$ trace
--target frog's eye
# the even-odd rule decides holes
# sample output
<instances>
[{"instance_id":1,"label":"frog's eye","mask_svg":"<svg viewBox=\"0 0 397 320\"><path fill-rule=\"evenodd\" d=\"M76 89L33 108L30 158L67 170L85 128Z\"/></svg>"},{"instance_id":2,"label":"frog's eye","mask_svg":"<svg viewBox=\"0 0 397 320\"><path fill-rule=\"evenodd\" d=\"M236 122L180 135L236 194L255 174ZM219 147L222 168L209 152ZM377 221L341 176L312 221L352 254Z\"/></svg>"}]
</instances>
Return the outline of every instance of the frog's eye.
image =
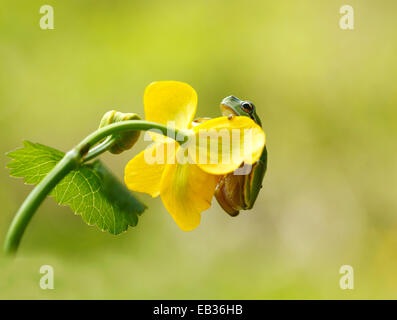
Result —
<instances>
[{"instance_id":1,"label":"frog's eye","mask_svg":"<svg viewBox=\"0 0 397 320\"><path fill-rule=\"evenodd\" d=\"M252 113L254 110L254 105L251 103L246 101L241 104L241 108L244 112L248 113Z\"/></svg>"}]
</instances>

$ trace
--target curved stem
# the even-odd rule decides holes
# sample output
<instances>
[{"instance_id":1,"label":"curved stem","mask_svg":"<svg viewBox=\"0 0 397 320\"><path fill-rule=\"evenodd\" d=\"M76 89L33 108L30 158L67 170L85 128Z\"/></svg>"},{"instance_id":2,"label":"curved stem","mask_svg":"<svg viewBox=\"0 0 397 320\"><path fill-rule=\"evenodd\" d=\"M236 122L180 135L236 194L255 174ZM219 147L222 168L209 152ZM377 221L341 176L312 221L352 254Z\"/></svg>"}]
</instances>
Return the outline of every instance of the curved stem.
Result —
<instances>
[{"instance_id":1,"label":"curved stem","mask_svg":"<svg viewBox=\"0 0 397 320\"><path fill-rule=\"evenodd\" d=\"M158 123L140 120L130 120L126 121L118 122L101 128L89 135L78 144L76 148L87 151L97 143L108 136L117 133L124 131L135 130L147 131L145 130L155 131L171 138L174 139L178 138L187 139L187 135L175 128L168 127L164 125Z\"/></svg>"},{"instance_id":2,"label":"curved stem","mask_svg":"<svg viewBox=\"0 0 397 320\"><path fill-rule=\"evenodd\" d=\"M99 141L116 133L132 130L155 130L173 139L179 138L186 139L187 137L184 133L177 130L157 123L140 120L130 120L128 121L118 122L102 128L89 135L63 157L58 163L32 191L22 204L15 216L10 226L5 240L4 249L6 253L11 254L16 253L23 234L32 217L45 198L60 181L72 170L77 168L85 161L92 159L105 151L111 146L110 142L112 138L107 139L96 147L92 149Z\"/></svg>"},{"instance_id":3,"label":"curved stem","mask_svg":"<svg viewBox=\"0 0 397 320\"><path fill-rule=\"evenodd\" d=\"M111 136L109 136L109 137L99 144L91 149L89 151L85 157L84 158L84 162L87 162L95 158L101 154L107 151L117 140L115 137Z\"/></svg>"},{"instance_id":4,"label":"curved stem","mask_svg":"<svg viewBox=\"0 0 397 320\"><path fill-rule=\"evenodd\" d=\"M6 238L4 249L6 253L15 253L18 247L23 234L34 213L38 208L46 197L57 184L72 170L79 165L77 153L72 151L67 153L48 175L35 187L22 204L15 216L9 228Z\"/></svg>"}]
</instances>

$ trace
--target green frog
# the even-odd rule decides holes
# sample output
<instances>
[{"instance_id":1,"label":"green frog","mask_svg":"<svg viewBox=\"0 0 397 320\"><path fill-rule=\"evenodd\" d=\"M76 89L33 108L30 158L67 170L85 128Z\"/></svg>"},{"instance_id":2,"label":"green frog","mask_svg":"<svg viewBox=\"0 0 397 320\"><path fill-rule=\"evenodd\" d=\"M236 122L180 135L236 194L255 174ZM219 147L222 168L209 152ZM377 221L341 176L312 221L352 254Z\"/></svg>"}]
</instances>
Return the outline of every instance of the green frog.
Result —
<instances>
[{"instance_id":1,"label":"green frog","mask_svg":"<svg viewBox=\"0 0 397 320\"><path fill-rule=\"evenodd\" d=\"M240 210L248 210L252 208L258 196L259 192L262 187L262 183L267 167L267 152L266 145L260 157L250 168L248 164L241 164L245 168L249 167L246 174L235 174L238 172L233 172L226 175L221 178L216 188L215 195L218 202L227 213L232 216L237 216ZM262 127L261 121L256 112L254 104L248 101L243 101L233 96L227 96L221 103L221 109L222 115L231 117L238 116L246 116L250 118Z\"/></svg>"}]
</instances>

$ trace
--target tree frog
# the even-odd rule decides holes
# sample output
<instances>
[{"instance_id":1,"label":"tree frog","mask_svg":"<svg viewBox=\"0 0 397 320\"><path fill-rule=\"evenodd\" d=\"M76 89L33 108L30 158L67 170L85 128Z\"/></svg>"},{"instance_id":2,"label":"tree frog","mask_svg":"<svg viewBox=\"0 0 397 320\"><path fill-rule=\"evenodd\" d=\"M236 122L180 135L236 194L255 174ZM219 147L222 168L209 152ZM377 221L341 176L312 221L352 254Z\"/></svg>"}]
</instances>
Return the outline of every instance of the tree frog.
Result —
<instances>
[{"instance_id":1,"label":"tree frog","mask_svg":"<svg viewBox=\"0 0 397 320\"><path fill-rule=\"evenodd\" d=\"M266 145L259 160L253 164L250 172L245 175L235 175L235 172L230 173L222 177L218 183L215 193L216 199L223 209L231 216L237 216L240 210L247 210L252 208L256 200L262 186L262 182L267 168L267 151ZM245 116L249 117L259 125L262 126L260 119L256 113L254 103L247 101L243 101L233 96L227 96L222 102L220 107L223 116L227 116L231 117L236 116Z\"/></svg>"}]
</instances>

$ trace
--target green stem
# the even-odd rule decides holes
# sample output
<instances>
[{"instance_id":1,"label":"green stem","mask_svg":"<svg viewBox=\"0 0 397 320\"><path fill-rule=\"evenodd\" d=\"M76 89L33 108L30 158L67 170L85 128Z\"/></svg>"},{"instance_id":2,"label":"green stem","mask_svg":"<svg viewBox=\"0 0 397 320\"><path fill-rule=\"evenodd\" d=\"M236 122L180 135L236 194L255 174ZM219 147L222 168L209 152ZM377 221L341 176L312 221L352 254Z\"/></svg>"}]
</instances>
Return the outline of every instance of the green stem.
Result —
<instances>
[{"instance_id":1,"label":"green stem","mask_svg":"<svg viewBox=\"0 0 397 320\"><path fill-rule=\"evenodd\" d=\"M51 191L68 173L79 165L78 157L76 152L68 152L54 168L32 191L25 200L19 209L10 226L6 239L4 249L6 253L15 253L18 247L23 234L34 213L46 197Z\"/></svg>"},{"instance_id":2,"label":"green stem","mask_svg":"<svg viewBox=\"0 0 397 320\"><path fill-rule=\"evenodd\" d=\"M38 208L46 197L52 190L70 171L79 167L82 163L95 157L107 150L112 145L109 140L112 140L111 135L125 131L134 130L155 130L159 131L164 135L174 139L179 136L186 140L186 135L176 129L171 128L157 123L140 120L130 120L128 121L118 122L99 129L86 137L77 146L67 153L54 168L32 191L22 204L15 216L9 228L5 241L4 249L7 254L15 254L25 230L31 219ZM110 137L93 149L91 148L106 137Z\"/></svg>"},{"instance_id":3,"label":"green stem","mask_svg":"<svg viewBox=\"0 0 397 320\"><path fill-rule=\"evenodd\" d=\"M85 156L84 158L84 162L87 162L95 158L101 154L107 151L117 140L117 138L113 136L109 136L109 137L99 144L91 149L89 151Z\"/></svg>"}]
</instances>

